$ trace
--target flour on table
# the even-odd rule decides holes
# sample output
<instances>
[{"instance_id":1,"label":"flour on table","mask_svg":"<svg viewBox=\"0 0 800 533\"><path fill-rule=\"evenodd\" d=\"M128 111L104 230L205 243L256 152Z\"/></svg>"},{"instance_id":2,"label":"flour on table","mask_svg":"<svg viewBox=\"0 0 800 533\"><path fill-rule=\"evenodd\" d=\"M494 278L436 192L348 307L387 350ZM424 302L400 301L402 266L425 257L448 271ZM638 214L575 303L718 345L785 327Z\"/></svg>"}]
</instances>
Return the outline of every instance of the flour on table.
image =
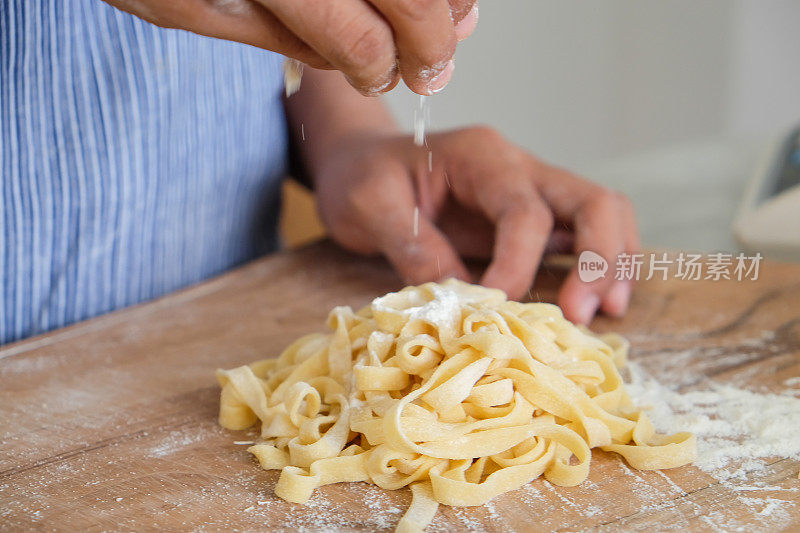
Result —
<instances>
[{"instance_id":1,"label":"flour on table","mask_svg":"<svg viewBox=\"0 0 800 533\"><path fill-rule=\"evenodd\" d=\"M694 433L697 439L697 458L693 464L719 481L721 485L735 492L737 502L758 518L764 528L781 529L791 522L790 508L795 506L797 487L770 486L760 481L743 484L755 474L766 473L771 463L784 458L800 460L800 398L794 397L789 390L777 394L762 394L720 383L711 383L707 389L681 393L656 381L634 361L627 366L630 381L626 389L637 405L648 409L648 416L659 431L671 431L682 430ZM715 531L746 531L751 528L724 511L713 511L701 519ZM764 492L786 494L789 500L757 495ZM800 378L793 378L783 382L787 387L800 383Z\"/></svg>"},{"instance_id":2,"label":"flour on table","mask_svg":"<svg viewBox=\"0 0 800 533\"><path fill-rule=\"evenodd\" d=\"M202 441L208 436L192 428L185 430L180 430L172 431L167 435L157 444L150 449L148 456L156 458L165 457L174 454L182 449Z\"/></svg>"},{"instance_id":3,"label":"flour on table","mask_svg":"<svg viewBox=\"0 0 800 533\"><path fill-rule=\"evenodd\" d=\"M647 374L635 362L628 365L631 381L627 390L636 403L643 407L649 407L648 416L660 431L688 431L695 434L698 440L697 455L694 465L720 479L744 479L746 473L761 469L766 465L764 459L772 457L800 460L800 399L781 394L761 394L724 384L711 383L708 389L679 393L661 384ZM738 462L738 467L734 469L727 468Z\"/></svg>"},{"instance_id":4,"label":"flour on table","mask_svg":"<svg viewBox=\"0 0 800 533\"><path fill-rule=\"evenodd\" d=\"M800 377L793 377L784 381L784 385L788 387L795 387L800 388Z\"/></svg>"}]
</instances>

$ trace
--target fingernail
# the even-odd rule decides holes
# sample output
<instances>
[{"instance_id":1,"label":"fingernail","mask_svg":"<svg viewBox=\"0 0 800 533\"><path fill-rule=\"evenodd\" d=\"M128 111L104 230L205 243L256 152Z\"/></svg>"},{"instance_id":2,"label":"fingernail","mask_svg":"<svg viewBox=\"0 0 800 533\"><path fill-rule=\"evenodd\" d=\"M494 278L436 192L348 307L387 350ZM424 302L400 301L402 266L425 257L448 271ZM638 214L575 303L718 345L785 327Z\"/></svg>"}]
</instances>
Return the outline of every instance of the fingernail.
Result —
<instances>
[{"instance_id":1,"label":"fingernail","mask_svg":"<svg viewBox=\"0 0 800 533\"><path fill-rule=\"evenodd\" d=\"M606 298L604 309L607 308L608 313L618 317L623 316L627 310L632 290L632 286L630 283L622 282L618 282L611 288Z\"/></svg>"},{"instance_id":2,"label":"fingernail","mask_svg":"<svg viewBox=\"0 0 800 533\"><path fill-rule=\"evenodd\" d=\"M586 296L578 305L577 314L580 323L587 325L590 323L596 312L599 306L600 300L599 296L593 293Z\"/></svg>"},{"instance_id":3,"label":"fingernail","mask_svg":"<svg viewBox=\"0 0 800 533\"><path fill-rule=\"evenodd\" d=\"M456 36L458 41L462 41L471 35L476 27L479 19L478 5L476 2L466 16L456 24L455 29Z\"/></svg>"},{"instance_id":4,"label":"fingernail","mask_svg":"<svg viewBox=\"0 0 800 533\"><path fill-rule=\"evenodd\" d=\"M399 81L399 70L396 62L395 64L387 76L387 80L382 86L377 89L378 92L383 93L388 92L396 86Z\"/></svg>"},{"instance_id":5,"label":"fingernail","mask_svg":"<svg viewBox=\"0 0 800 533\"><path fill-rule=\"evenodd\" d=\"M451 59L440 73L436 77L432 78L428 84L428 89L431 95L437 93L444 89L451 79L455 67L454 60Z\"/></svg>"},{"instance_id":6,"label":"fingernail","mask_svg":"<svg viewBox=\"0 0 800 533\"><path fill-rule=\"evenodd\" d=\"M399 80L398 75L399 71L397 65L395 64L392 69L385 74L385 76L376 81L373 85L365 86L362 84L358 83L348 75L344 74L344 77L348 83L359 91L364 96L372 97L377 96L394 88Z\"/></svg>"}]
</instances>

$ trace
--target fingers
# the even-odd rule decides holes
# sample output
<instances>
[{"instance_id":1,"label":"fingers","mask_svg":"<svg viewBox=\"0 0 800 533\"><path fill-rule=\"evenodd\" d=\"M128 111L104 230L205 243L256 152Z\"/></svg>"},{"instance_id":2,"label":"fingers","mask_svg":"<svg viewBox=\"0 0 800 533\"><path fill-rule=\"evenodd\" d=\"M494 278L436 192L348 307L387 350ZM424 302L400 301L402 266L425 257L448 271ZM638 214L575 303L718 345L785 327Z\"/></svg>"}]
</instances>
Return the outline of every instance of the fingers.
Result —
<instances>
[{"instance_id":1,"label":"fingers","mask_svg":"<svg viewBox=\"0 0 800 533\"><path fill-rule=\"evenodd\" d=\"M468 271L456 251L448 240L430 220L422 214L418 215L418 232L414 233L414 212L413 207L405 217L412 222L410 226L396 225L384 225L379 246L390 262L406 283L414 285L434 280L443 280L453 277L464 280L470 280Z\"/></svg>"},{"instance_id":2,"label":"fingers","mask_svg":"<svg viewBox=\"0 0 800 533\"><path fill-rule=\"evenodd\" d=\"M495 225L495 232L492 259L481 280L482 284L504 290L511 299L519 299L531 286L553 227L553 218L550 210L535 190L525 169L520 164L519 150L508 146L502 156L499 146L494 154L504 163L481 168L481 175L476 175L474 185L468 188L470 198L461 198L474 205ZM493 136L485 137L486 144L492 144Z\"/></svg>"},{"instance_id":3,"label":"fingers","mask_svg":"<svg viewBox=\"0 0 800 533\"><path fill-rule=\"evenodd\" d=\"M456 37L459 42L464 40L472 34L477 25L479 17L478 5L476 1L463 18L456 18L454 13L454 19L456 23L455 29Z\"/></svg>"},{"instance_id":4,"label":"fingers","mask_svg":"<svg viewBox=\"0 0 800 533\"><path fill-rule=\"evenodd\" d=\"M575 233L575 251L580 263L582 253L588 251L596 253L606 261L607 269L603 276L595 280L581 279L580 264L571 271L560 290L559 301L567 318L577 323L588 324L601 306L609 313L617 315L624 313L630 294L631 287L629 283L616 281L614 277L616 272L617 258L627 247L628 230L626 226L629 222L623 215L620 195L595 186L592 194L578 209L574 219ZM584 261L591 261L591 257L583 257Z\"/></svg>"},{"instance_id":5,"label":"fingers","mask_svg":"<svg viewBox=\"0 0 800 533\"><path fill-rule=\"evenodd\" d=\"M560 292L559 301L569 319L588 324L598 309L615 316L620 316L626 312L632 289L632 282L615 280L618 255L622 252L632 253L639 250L639 240L634 210L631 203L625 196L591 183L565 170L548 165L531 157L531 161L534 168L534 182L557 219L571 223L575 233L575 252L578 256L588 250L599 254L609 263L605 278L587 283L581 281L577 269L569 275Z\"/></svg>"},{"instance_id":6,"label":"fingers","mask_svg":"<svg viewBox=\"0 0 800 533\"><path fill-rule=\"evenodd\" d=\"M414 285L434 280L441 280L453 277L464 280L469 280L469 273L457 252L447 238L425 214L416 206L415 195L411 182L407 179L398 179L386 182L382 196L387 201L382 205L378 205L376 196L372 194L372 212L369 222L372 227L376 244L406 283Z\"/></svg>"},{"instance_id":7,"label":"fingers","mask_svg":"<svg viewBox=\"0 0 800 533\"><path fill-rule=\"evenodd\" d=\"M444 88L454 72L453 58L457 41L466 38L474 29L477 22L477 6L475 0L296 0L201 0L173 3L167 2L161 7L140 12L124 0L106 0L111 4L161 26L188 30L202 35L239 42L270 50L298 60L314 68L341 70L352 85L364 94L371 95L390 90L403 78L411 89L420 94L431 94Z\"/></svg>"},{"instance_id":8,"label":"fingers","mask_svg":"<svg viewBox=\"0 0 800 533\"><path fill-rule=\"evenodd\" d=\"M431 94L443 89L453 75L455 65L452 60L457 42L470 34L477 23L477 7L473 0L453 0L453 6L446 0L339 0L335 2L323 0L238 0L234 1L204 3L204 8L192 13L192 18L200 22L190 24L190 30L209 36L242 42L281 53L299 60L315 68L334 68L342 71L350 83L363 94L372 95L391 90L402 77L411 89L420 94Z\"/></svg>"},{"instance_id":9,"label":"fingers","mask_svg":"<svg viewBox=\"0 0 800 533\"><path fill-rule=\"evenodd\" d=\"M333 224L333 236L340 242L347 242L346 235L337 235L336 228L347 234L352 234L355 230L366 233L360 240L369 243L369 248L382 252L407 284L418 284L430 281L437 281L453 277L464 280L470 280L468 271L457 252L446 237L423 211L417 207L417 191L402 159L380 159L359 165L370 177L359 181L348 188L346 208L343 213L349 220L346 224ZM350 249L359 249L351 245Z\"/></svg>"},{"instance_id":10,"label":"fingers","mask_svg":"<svg viewBox=\"0 0 800 533\"><path fill-rule=\"evenodd\" d=\"M455 26L451 14L450 5L447 0L370 0L388 21L392 28L399 56L400 73L407 86L413 91L419 94L428 95L440 91L449 81L454 69L452 61L456 46Z\"/></svg>"},{"instance_id":11,"label":"fingers","mask_svg":"<svg viewBox=\"0 0 800 533\"><path fill-rule=\"evenodd\" d=\"M457 24L461 22L477 5L477 0L449 0L450 8L452 16L452 20Z\"/></svg>"},{"instance_id":12,"label":"fingers","mask_svg":"<svg viewBox=\"0 0 800 533\"><path fill-rule=\"evenodd\" d=\"M476 217L484 217L494 226L491 263L481 279L482 284L504 290L511 299L519 299L530 288L548 242L554 221L550 210L536 190L530 176L530 166L527 155L489 127L474 127L438 136L431 136L431 144L447 162L442 173L451 176L450 192L463 209L462 216L468 216L471 210ZM485 231L458 236L458 227L453 227L452 222L464 223L457 216L441 220L442 227L461 251L471 256L478 254L485 250ZM476 227L464 225L468 232Z\"/></svg>"},{"instance_id":13,"label":"fingers","mask_svg":"<svg viewBox=\"0 0 800 533\"><path fill-rule=\"evenodd\" d=\"M623 316L627 310L633 287L633 281L629 280L615 280L611 288L608 292L601 305L602 310L606 313L613 316ZM633 205L626 197L620 196L618 200L620 204L623 236L624 244L624 251L628 253L636 253L640 250L639 238Z\"/></svg>"},{"instance_id":14,"label":"fingers","mask_svg":"<svg viewBox=\"0 0 800 533\"><path fill-rule=\"evenodd\" d=\"M239 0L235 2L222 2L208 3L204 2L199 5L191 3L186 13L176 13L163 19L150 20L156 24L168 27L179 27L206 36L244 43L294 58L314 68L331 69L331 64L285 26L277 17L259 3L249 0Z\"/></svg>"},{"instance_id":15,"label":"fingers","mask_svg":"<svg viewBox=\"0 0 800 533\"><path fill-rule=\"evenodd\" d=\"M362 93L368 95L377 94L396 84L397 78L396 53L392 28L371 5L361 0L338 0L334 2L327 0L258 0L276 15L283 24L335 68L343 72L351 84Z\"/></svg>"},{"instance_id":16,"label":"fingers","mask_svg":"<svg viewBox=\"0 0 800 533\"><path fill-rule=\"evenodd\" d=\"M542 200L534 193L519 201L509 200L509 207L498 213L489 215L495 220L496 230L493 258L481 281L484 285L503 289L511 299L520 299L531 286L545 250L553 224L553 219L549 210Z\"/></svg>"}]
</instances>

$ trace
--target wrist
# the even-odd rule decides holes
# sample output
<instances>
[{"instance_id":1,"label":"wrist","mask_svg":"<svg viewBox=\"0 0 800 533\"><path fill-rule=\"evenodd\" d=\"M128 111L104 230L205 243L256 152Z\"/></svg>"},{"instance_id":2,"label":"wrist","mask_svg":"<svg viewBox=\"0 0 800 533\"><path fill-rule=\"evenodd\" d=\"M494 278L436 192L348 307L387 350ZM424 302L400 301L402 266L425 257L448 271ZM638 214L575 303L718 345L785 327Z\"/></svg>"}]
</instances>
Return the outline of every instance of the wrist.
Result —
<instances>
[{"instance_id":1,"label":"wrist","mask_svg":"<svg viewBox=\"0 0 800 533\"><path fill-rule=\"evenodd\" d=\"M374 146L379 142L397 137L400 133L395 124L387 125L364 124L360 125L351 124L343 128L333 128L325 134L325 138L313 143L314 145L305 151L307 155L305 161L313 182L316 182L320 175L324 174L324 169L349 154L355 155L370 150L369 146Z\"/></svg>"},{"instance_id":2,"label":"wrist","mask_svg":"<svg viewBox=\"0 0 800 533\"><path fill-rule=\"evenodd\" d=\"M353 89L338 72L324 71L306 68L301 89L287 100L285 104L292 140L295 144L296 152L313 179L326 162L345 146L359 139L372 139L376 137L397 135L399 130L393 117L379 98L362 96Z\"/></svg>"}]
</instances>

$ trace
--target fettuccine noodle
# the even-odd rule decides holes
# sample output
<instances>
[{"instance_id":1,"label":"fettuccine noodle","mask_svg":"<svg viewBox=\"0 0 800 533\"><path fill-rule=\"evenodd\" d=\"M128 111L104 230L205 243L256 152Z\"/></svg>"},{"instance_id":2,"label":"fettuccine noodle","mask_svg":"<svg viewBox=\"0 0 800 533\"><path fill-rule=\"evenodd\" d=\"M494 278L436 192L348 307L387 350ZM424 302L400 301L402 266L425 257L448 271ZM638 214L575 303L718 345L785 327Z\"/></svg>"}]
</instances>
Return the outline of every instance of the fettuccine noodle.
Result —
<instances>
[{"instance_id":1,"label":"fettuccine noodle","mask_svg":"<svg viewBox=\"0 0 800 533\"><path fill-rule=\"evenodd\" d=\"M382 296L356 313L348 307L333 308L327 321L332 333L307 335L293 343L279 357L216 373L222 387L219 423L226 428L240 430L261 422L261 440L249 448L263 468L282 470L274 493L296 504L306 502L318 486L345 481L366 481L390 490L410 485L414 499L396 529L400 532L421 531L433 519L438 505L478 506L505 492L519 488L541 475L556 485L573 486L588 478L592 447L617 452L637 469L666 469L690 463L695 457L695 437L687 432L668 436L656 434L645 413L632 405L618 370L625 363L628 343L617 334L595 335L568 322L554 304L508 302L503 292L450 279L442 284L429 283Z\"/></svg>"}]
</instances>

